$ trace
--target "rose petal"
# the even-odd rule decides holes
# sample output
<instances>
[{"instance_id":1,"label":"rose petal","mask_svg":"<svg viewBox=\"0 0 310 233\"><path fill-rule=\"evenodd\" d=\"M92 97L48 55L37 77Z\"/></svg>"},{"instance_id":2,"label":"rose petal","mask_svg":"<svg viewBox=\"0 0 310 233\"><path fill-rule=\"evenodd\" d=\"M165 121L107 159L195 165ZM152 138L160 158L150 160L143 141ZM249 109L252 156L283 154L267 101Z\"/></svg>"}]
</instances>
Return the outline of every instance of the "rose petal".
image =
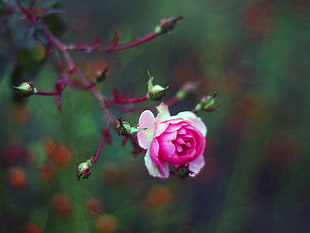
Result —
<instances>
[{"instance_id":1,"label":"rose petal","mask_svg":"<svg viewBox=\"0 0 310 233\"><path fill-rule=\"evenodd\" d=\"M185 141L181 138L177 138L177 143L183 145L181 144L185 144Z\"/></svg>"},{"instance_id":2,"label":"rose petal","mask_svg":"<svg viewBox=\"0 0 310 233\"><path fill-rule=\"evenodd\" d=\"M176 147L177 152L179 155L182 151L183 153L183 149L182 146L181 146L177 144Z\"/></svg>"},{"instance_id":3,"label":"rose petal","mask_svg":"<svg viewBox=\"0 0 310 233\"><path fill-rule=\"evenodd\" d=\"M182 127L184 127L180 124L169 124L166 130L164 131L167 132L173 132L178 130Z\"/></svg>"},{"instance_id":4,"label":"rose petal","mask_svg":"<svg viewBox=\"0 0 310 233\"><path fill-rule=\"evenodd\" d=\"M186 135L187 132L186 131L184 128L182 128L178 130L178 134L182 135Z\"/></svg>"},{"instance_id":5,"label":"rose petal","mask_svg":"<svg viewBox=\"0 0 310 233\"><path fill-rule=\"evenodd\" d=\"M204 136L206 136L207 132L207 128L203 121L202 121L200 117L198 117L192 112L188 111L184 111L177 114L178 117L182 117L181 118L190 120L193 124L193 126L199 130L203 135Z\"/></svg>"},{"instance_id":6,"label":"rose petal","mask_svg":"<svg viewBox=\"0 0 310 233\"><path fill-rule=\"evenodd\" d=\"M155 121L156 119L157 124L158 123L165 120L169 119L170 115L169 108L168 110L168 105L167 105L163 103L161 103L158 107L157 105L158 116L157 114Z\"/></svg>"},{"instance_id":7,"label":"rose petal","mask_svg":"<svg viewBox=\"0 0 310 233\"><path fill-rule=\"evenodd\" d=\"M174 156L175 154L176 156L175 152L176 148L175 150L175 145L171 142L160 142L159 153L160 157L168 161L169 163L170 158Z\"/></svg>"},{"instance_id":8,"label":"rose petal","mask_svg":"<svg viewBox=\"0 0 310 233\"><path fill-rule=\"evenodd\" d=\"M169 167L167 162L161 162L159 166L159 164L154 162L150 155L150 150L147 150L145 155L144 158L145 164L150 175L156 177L162 178L163 179L167 179L169 176Z\"/></svg>"},{"instance_id":9,"label":"rose petal","mask_svg":"<svg viewBox=\"0 0 310 233\"><path fill-rule=\"evenodd\" d=\"M190 174L191 177L195 177L200 171L205 164L205 160L203 156L204 155L201 155L199 156L194 160L190 162L188 167L190 171L194 172Z\"/></svg>"},{"instance_id":10,"label":"rose petal","mask_svg":"<svg viewBox=\"0 0 310 233\"><path fill-rule=\"evenodd\" d=\"M189 148L193 147L192 146L191 141L190 143L189 141L185 143L185 146Z\"/></svg>"},{"instance_id":11,"label":"rose petal","mask_svg":"<svg viewBox=\"0 0 310 233\"><path fill-rule=\"evenodd\" d=\"M164 133L158 137L157 138L158 141L161 142L170 142L176 140L177 136L177 132L167 133L166 132Z\"/></svg>"},{"instance_id":12,"label":"rose petal","mask_svg":"<svg viewBox=\"0 0 310 233\"><path fill-rule=\"evenodd\" d=\"M152 112L148 110L147 110L143 112L142 112L139 119L139 123L138 128L147 128L146 130L142 130L137 132L137 137L139 146L145 149L148 149L150 146L151 142L153 138L155 125L155 120L154 116Z\"/></svg>"},{"instance_id":13,"label":"rose petal","mask_svg":"<svg viewBox=\"0 0 310 233\"><path fill-rule=\"evenodd\" d=\"M156 125L154 137L157 137L161 134L165 132L169 125L170 124L166 123L161 122L161 123Z\"/></svg>"},{"instance_id":14,"label":"rose petal","mask_svg":"<svg viewBox=\"0 0 310 233\"><path fill-rule=\"evenodd\" d=\"M155 138L154 138L151 143L150 147L150 151L149 151L151 159L152 159L154 163L158 165L160 172L163 169L165 168L161 167L163 165L163 161L164 160L160 159L159 153L159 149L160 149L158 140Z\"/></svg>"},{"instance_id":15,"label":"rose petal","mask_svg":"<svg viewBox=\"0 0 310 233\"><path fill-rule=\"evenodd\" d=\"M194 139L194 140L191 142L195 144L191 145L193 146L194 149L195 147L196 152L198 155L203 154L206 146L206 138L202 135L200 131L196 130L194 131L191 132L191 133Z\"/></svg>"}]
</instances>

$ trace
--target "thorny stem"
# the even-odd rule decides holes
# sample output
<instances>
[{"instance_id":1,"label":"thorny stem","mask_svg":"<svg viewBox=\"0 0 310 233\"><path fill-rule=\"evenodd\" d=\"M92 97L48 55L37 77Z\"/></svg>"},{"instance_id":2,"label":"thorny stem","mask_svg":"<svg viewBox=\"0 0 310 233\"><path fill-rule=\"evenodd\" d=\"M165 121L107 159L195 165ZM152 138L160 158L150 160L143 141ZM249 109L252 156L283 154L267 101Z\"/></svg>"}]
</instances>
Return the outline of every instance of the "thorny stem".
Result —
<instances>
[{"instance_id":1,"label":"thorny stem","mask_svg":"<svg viewBox=\"0 0 310 233\"><path fill-rule=\"evenodd\" d=\"M73 71L76 67L76 71L75 71L80 78L85 84L89 84L89 82L87 78L83 73L76 65L71 56L66 49L66 46L60 41L46 28L44 28L43 31L44 33L50 41L51 42L59 49L61 53L64 57L68 66L69 70L69 71ZM89 89L95 98L100 102L102 102L103 97L101 95L95 87L92 87Z\"/></svg>"}]
</instances>

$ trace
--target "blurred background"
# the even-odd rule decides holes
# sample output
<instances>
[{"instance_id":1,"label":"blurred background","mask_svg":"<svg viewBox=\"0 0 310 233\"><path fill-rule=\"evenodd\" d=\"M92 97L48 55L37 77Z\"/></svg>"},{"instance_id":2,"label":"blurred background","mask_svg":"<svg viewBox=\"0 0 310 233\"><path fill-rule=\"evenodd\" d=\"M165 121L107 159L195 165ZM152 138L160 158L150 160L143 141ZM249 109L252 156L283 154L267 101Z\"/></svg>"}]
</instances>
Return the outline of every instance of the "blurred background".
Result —
<instances>
[{"instance_id":1,"label":"blurred background","mask_svg":"<svg viewBox=\"0 0 310 233\"><path fill-rule=\"evenodd\" d=\"M55 233L125 232L130 233L146 232L155 233L310 233L310 171L309 121L310 57L310 2L306 0L195 0L191 1L169 0L145 1L68 0L60 2L60 6L65 12L63 16L49 18L48 23L65 44L87 42L99 38L106 44L110 43L116 30L120 35L120 43L126 43L142 37L153 30L161 18L182 15L184 18L171 33L157 38L141 46L113 54L72 52L73 57L83 71L90 75L99 67L110 66L108 78L99 88L106 96L110 96L113 88L142 97L146 91L146 69L150 70L158 83L172 85L167 97L173 96L186 81L202 81L195 94L171 107L171 113L193 109L202 95L210 94L216 89L218 93L217 101L222 106L212 113L202 112L198 114L208 126L207 147L205 153L206 165L197 177L182 179L174 177L164 181L149 176L143 162L143 152L133 157L131 145L121 146L121 138L114 133L112 146L106 144L90 178L77 181L75 174L76 164L95 152L100 139L100 129L105 126L103 114L98 104L88 92L69 89L64 92L62 113L57 110L53 97L35 96L22 100L14 96L10 87L12 83L30 79L41 90L52 90L57 74L49 59L45 60L41 47L33 41L25 39L24 26L16 17L8 23L14 45L7 43L7 34L0 34L0 100L1 108L0 123L0 232ZM133 113L126 117L134 124L138 121L139 113ZM45 6L53 1L40 1Z\"/></svg>"}]
</instances>

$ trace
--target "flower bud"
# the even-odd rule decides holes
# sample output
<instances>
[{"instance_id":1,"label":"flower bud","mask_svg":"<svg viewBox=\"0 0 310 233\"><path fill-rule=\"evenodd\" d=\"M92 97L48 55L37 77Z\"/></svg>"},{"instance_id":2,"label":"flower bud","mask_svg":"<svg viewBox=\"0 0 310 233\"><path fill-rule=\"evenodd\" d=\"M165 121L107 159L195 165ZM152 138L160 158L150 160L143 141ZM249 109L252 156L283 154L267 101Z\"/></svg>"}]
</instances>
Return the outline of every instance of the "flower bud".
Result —
<instances>
[{"instance_id":1,"label":"flower bud","mask_svg":"<svg viewBox=\"0 0 310 233\"><path fill-rule=\"evenodd\" d=\"M11 86L12 88L16 90L17 93L24 97L28 97L32 95L36 94L37 90L34 86L31 81L21 82L18 86Z\"/></svg>"},{"instance_id":2,"label":"flower bud","mask_svg":"<svg viewBox=\"0 0 310 233\"><path fill-rule=\"evenodd\" d=\"M153 85L153 81L154 77L153 78L148 70L147 73L147 74L149 78L148 83L148 91L147 95L148 99L154 100L158 100L162 99L165 95L166 92L169 88L169 86L164 87L160 85L156 84L157 85Z\"/></svg>"},{"instance_id":3,"label":"flower bud","mask_svg":"<svg viewBox=\"0 0 310 233\"><path fill-rule=\"evenodd\" d=\"M217 93L215 90L213 93L213 95L209 96L203 96L200 100L200 102L196 105L195 110L198 111L202 111L200 110L211 112L215 110L215 109L219 107L219 104L216 103L215 98L215 97Z\"/></svg>"},{"instance_id":4,"label":"flower bud","mask_svg":"<svg viewBox=\"0 0 310 233\"><path fill-rule=\"evenodd\" d=\"M182 165L180 166L176 169L175 174L176 175L181 178L185 178L189 175L193 173L193 172L189 170L188 165Z\"/></svg>"},{"instance_id":5,"label":"flower bud","mask_svg":"<svg viewBox=\"0 0 310 233\"><path fill-rule=\"evenodd\" d=\"M165 94L169 87L167 86L168 87L163 87L159 85L155 85L150 89L148 90L147 97L152 100L158 100L162 99L165 95Z\"/></svg>"},{"instance_id":6,"label":"flower bud","mask_svg":"<svg viewBox=\"0 0 310 233\"><path fill-rule=\"evenodd\" d=\"M130 125L128 121L124 120L121 117L120 119L119 117L118 122L115 123L114 127L116 131L119 135L123 136L135 133L141 130L145 130L145 128L139 129Z\"/></svg>"},{"instance_id":7,"label":"flower bud","mask_svg":"<svg viewBox=\"0 0 310 233\"><path fill-rule=\"evenodd\" d=\"M124 120L121 118L120 117L116 123L115 123L114 127L117 133L122 136L127 135L130 133L130 132L131 127L128 121Z\"/></svg>"},{"instance_id":8,"label":"flower bud","mask_svg":"<svg viewBox=\"0 0 310 233\"><path fill-rule=\"evenodd\" d=\"M155 32L158 34L163 34L169 32L174 28L176 24L179 20L183 19L182 15L177 17L166 17L160 20L159 25L155 28Z\"/></svg>"},{"instance_id":9,"label":"flower bud","mask_svg":"<svg viewBox=\"0 0 310 233\"><path fill-rule=\"evenodd\" d=\"M198 82L188 82L184 84L180 90L176 93L176 97L180 100L184 99L189 93L191 93L196 90L199 84Z\"/></svg>"},{"instance_id":10,"label":"flower bud","mask_svg":"<svg viewBox=\"0 0 310 233\"><path fill-rule=\"evenodd\" d=\"M82 163L77 164L76 175L78 179L79 181L80 179L81 178L88 178L91 174L92 161L91 163L92 158L84 162L80 162Z\"/></svg>"},{"instance_id":11,"label":"flower bud","mask_svg":"<svg viewBox=\"0 0 310 233\"><path fill-rule=\"evenodd\" d=\"M110 68L106 67L104 70L100 70L96 72L95 77L97 83L102 82L106 79L108 69Z\"/></svg>"}]
</instances>

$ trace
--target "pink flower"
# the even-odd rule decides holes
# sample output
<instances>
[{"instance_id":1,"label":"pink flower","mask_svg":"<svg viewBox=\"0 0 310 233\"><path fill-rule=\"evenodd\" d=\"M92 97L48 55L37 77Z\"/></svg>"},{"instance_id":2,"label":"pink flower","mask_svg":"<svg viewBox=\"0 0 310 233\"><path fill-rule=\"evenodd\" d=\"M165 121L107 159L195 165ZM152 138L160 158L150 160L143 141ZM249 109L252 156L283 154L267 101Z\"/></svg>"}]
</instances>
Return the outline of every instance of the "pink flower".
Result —
<instances>
[{"instance_id":1,"label":"pink flower","mask_svg":"<svg viewBox=\"0 0 310 233\"><path fill-rule=\"evenodd\" d=\"M146 130L142 130L137 133L139 146L147 150L144 158L146 166L150 175L164 179L168 178L170 173L169 164L176 168L187 166L191 172L189 175L193 177L199 172L204 165L204 159L203 155L206 145L206 141L205 137L207 132L207 128L200 118L196 116L193 112L188 111L180 112L175 116L171 116L167 104L161 103L157 108L158 114L155 118L152 112L148 110L144 111L140 116L139 123L139 128L147 128Z\"/></svg>"}]
</instances>

